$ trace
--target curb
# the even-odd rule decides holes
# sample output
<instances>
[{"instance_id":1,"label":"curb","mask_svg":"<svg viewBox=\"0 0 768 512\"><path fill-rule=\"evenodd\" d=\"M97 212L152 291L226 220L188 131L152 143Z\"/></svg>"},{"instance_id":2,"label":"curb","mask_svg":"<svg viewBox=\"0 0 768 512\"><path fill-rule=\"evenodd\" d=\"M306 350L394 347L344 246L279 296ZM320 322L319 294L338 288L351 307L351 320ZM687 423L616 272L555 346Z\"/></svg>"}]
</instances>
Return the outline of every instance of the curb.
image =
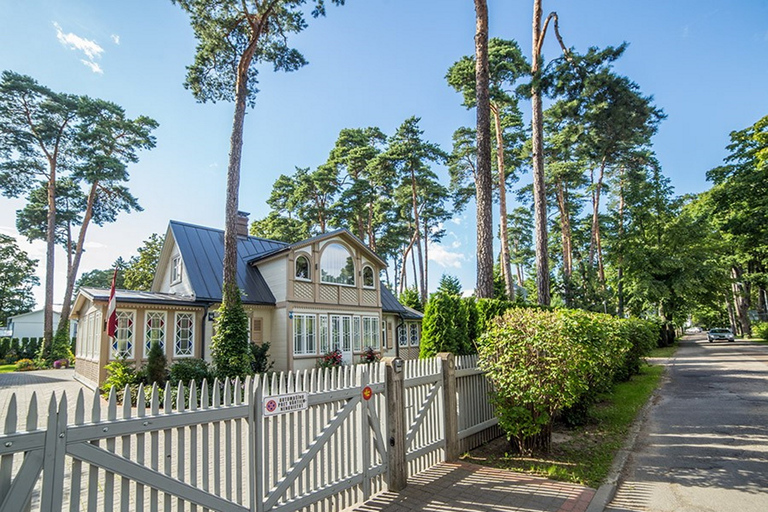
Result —
<instances>
[{"instance_id":1,"label":"curb","mask_svg":"<svg viewBox=\"0 0 768 512\"><path fill-rule=\"evenodd\" d=\"M612 501L616 494L620 477L633 450L640 432L641 428L646 421L648 413L656 401L659 395L662 386L658 386L653 392L647 401L639 411L629 430L628 436L624 443L615 456L610 470L605 482L598 488L589 505L586 512L603 512L608 504ZM669 366L665 365L662 375L662 379L666 378ZM674 359L674 355L669 360Z\"/></svg>"}]
</instances>

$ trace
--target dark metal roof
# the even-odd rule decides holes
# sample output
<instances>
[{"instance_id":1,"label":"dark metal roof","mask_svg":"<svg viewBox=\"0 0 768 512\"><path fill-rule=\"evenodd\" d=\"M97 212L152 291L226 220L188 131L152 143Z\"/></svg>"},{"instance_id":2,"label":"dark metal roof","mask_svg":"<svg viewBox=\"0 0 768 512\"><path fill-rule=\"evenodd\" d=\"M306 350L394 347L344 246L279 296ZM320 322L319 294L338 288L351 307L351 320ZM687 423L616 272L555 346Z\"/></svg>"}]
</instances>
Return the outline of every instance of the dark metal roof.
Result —
<instances>
[{"instance_id":1,"label":"dark metal roof","mask_svg":"<svg viewBox=\"0 0 768 512\"><path fill-rule=\"evenodd\" d=\"M171 221L170 226L181 254L190 283L198 301L220 302L222 298L222 281L224 246L224 231L175 221ZM249 261L265 253L273 253L287 247L286 243L249 236L238 238L237 278L239 287L243 292L243 302L247 304L275 304L275 298L256 266L247 265Z\"/></svg>"},{"instance_id":2,"label":"dark metal roof","mask_svg":"<svg viewBox=\"0 0 768 512\"><path fill-rule=\"evenodd\" d=\"M394 313L400 315L405 319L410 320L419 320L423 318L423 314L411 308L401 305L389 289L382 285L380 287L380 291L382 307L382 311L386 313Z\"/></svg>"},{"instance_id":3,"label":"dark metal roof","mask_svg":"<svg viewBox=\"0 0 768 512\"><path fill-rule=\"evenodd\" d=\"M115 296L118 302L123 303L148 303L160 305L185 305L189 306L202 305L192 297L166 293L115 289ZM108 301L110 296L110 289L83 287L79 291L94 301Z\"/></svg>"}]
</instances>

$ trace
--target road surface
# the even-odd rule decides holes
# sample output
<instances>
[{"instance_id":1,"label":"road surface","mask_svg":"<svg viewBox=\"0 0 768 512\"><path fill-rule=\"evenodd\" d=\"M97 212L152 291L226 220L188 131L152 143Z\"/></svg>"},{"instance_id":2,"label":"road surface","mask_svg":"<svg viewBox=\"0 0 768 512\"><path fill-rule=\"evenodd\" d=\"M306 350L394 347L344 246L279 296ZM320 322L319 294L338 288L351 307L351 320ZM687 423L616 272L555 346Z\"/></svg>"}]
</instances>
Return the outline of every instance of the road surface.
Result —
<instances>
[{"instance_id":1,"label":"road surface","mask_svg":"<svg viewBox=\"0 0 768 512\"><path fill-rule=\"evenodd\" d=\"M647 416L623 473L615 499L605 510L609 512L639 511L670 512L768 512L768 345L740 341L707 343L705 333L684 338L674 358L668 361L669 368L659 393Z\"/></svg>"}]
</instances>

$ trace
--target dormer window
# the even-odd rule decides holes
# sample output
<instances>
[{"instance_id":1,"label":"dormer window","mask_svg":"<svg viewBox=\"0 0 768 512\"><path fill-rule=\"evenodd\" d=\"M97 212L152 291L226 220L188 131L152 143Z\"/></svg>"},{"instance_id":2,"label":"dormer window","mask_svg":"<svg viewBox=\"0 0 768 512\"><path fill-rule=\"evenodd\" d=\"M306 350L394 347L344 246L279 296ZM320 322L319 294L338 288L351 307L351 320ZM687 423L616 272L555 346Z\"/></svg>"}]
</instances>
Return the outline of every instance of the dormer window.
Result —
<instances>
[{"instance_id":1,"label":"dormer window","mask_svg":"<svg viewBox=\"0 0 768 512\"><path fill-rule=\"evenodd\" d=\"M363 287L368 288L375 288L374 279L374 273L372 267L366 265L363 269Z\"/></svg>"},{"instance_id":2,"label":"dormer window","mask_svg":"<svg viewBox=\"0 0 768 512\"><path fill-rule=\"evenodd\" d=\"M349 251L342 245L338 243L330 243L323 251L320 264L321 270L321 282L354 286L355 284L355 270L354 261Z\"/></svg>"},{"instance_id":3,"label":"dormer window","mask_svg":"<svg viewBox=\"0 0 768 512\"><path fill-rule=\"evenodd\" d=\"M171 270L171 284L181 283L182 279L182 260L180 255L176 256L172 259Z\"/></svg>"},{"instance_id":4,"label":"dormer window","mask_svg":"<svg viewBox=\"0 0 768 512\"><path fill-rule=\"evenodd\" d=\"M310 268L309 261L307 257L302 255L297 257L295 264L295 275L296 279L301 280L311 280Z\"/></svg>"}]
</instances>

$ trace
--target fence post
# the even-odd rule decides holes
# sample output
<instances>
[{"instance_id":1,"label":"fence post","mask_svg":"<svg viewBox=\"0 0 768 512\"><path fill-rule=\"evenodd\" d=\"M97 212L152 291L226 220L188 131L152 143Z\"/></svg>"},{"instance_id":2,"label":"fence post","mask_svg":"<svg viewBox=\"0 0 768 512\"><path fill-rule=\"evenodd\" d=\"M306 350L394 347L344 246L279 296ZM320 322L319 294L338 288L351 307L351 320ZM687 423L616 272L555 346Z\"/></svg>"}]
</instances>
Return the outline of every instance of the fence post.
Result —
<instances>
[{"instance_id":1,"label":"fence post","mask_svg":"<svg viewBox=\"0 0 768 512\"><path fill-rule=\"evenodd\" d=\"M436 356L441 360L443 385L444 420L445 442L445 462L456 461L459 457L458 422L458 411L456 387L455 364L455 358L454 354L446 352L441 352Z\"/></svg>"},{"instance_id":2,"label":"fence post","mask_svg":"<svg viewBox=\"0 0 768 512\"><path fill-rule=\"evenodd\" d=\"M250 437L250 452L249 467L251 471L251 503L250 508L252 512L262 512L264 509L264 490L263 486L264 478L264 462L263 449L264 443L263 420L263 411L264 377L257 373L253 378L252 391L248 394L251 401L249 409Z\"/></svg>"},{"instance_id":3,"label":"fence post","mask_svg":"<svg viewBox=\"0 0 768 512\"><path fill-rule=\"evenodd\" d=\"M385 358L386 372L387 426L388 440L389 447L387 452L388 464L387 483L389 491L398 492L404 489L407 484L407 473L405 440L406 436L405 416L404 377L404 361L399 358Z\"/></svg>"}]
</instances>

